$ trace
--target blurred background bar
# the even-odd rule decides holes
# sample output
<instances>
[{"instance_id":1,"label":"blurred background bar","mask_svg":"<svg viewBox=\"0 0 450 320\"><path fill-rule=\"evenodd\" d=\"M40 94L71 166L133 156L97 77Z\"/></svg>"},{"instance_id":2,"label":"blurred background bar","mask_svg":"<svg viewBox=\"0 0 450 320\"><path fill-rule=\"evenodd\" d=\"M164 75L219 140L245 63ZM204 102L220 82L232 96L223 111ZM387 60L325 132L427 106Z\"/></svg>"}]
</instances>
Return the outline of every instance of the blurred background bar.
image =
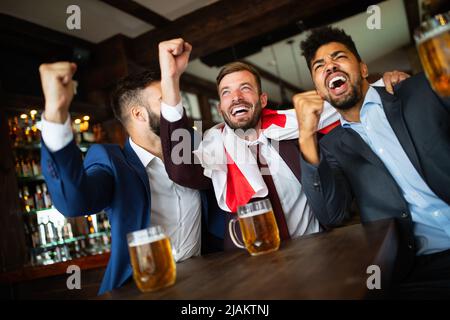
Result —
<instances>
[{"instance_id":1,"label":"blurred background bar","mask_svg":"<svg viewBox=\"0 0 450 320\"><path fill-rule=\"evenodd\" d=\"M139 0L131 1L109 0L41 0L38 5L34 0L1 0L0 5L0 264L0 296L6 298L87 298L95 296L109 257L111 239L108 218L104 212L68 220L54 208L41 172L39 121L44 107L38 71L40 63L64 60L77 62L78 92L71 108L74 132L81 151L85 154L93 143L125 143L126 133L114 118L109 106L109 94L116 80L131 73L157 64L157 45L159 41L181 36L193 45L192 61L182 79L182 96L190 121L202 120L204 130L221 121L216 109L218 101L215 85L215 78L221 66L235 60L246 60L261 72L264 90L269 93L269 105L273 108L290 108L292 94L313 88L308 68L300 52L299 44L311 28L329 24L343 28L353 37L363 59L369 66L371 82L378 80L385 71L398 70L413 74L422 70L413 38L413 30L425 19L437 13L450 10L450 0L399 0L377 1L351 0L267 0L263 1L235 0L220 1L214 0ZM69 264L78 264L84 271L83 290L68 291L65 285L66 271ZM68 5L79 5L81 12L81 29L70 30L66 25ZM366 10L372 4L380 7L381 29L368 29L366 22L371 13Z\"/></svg>"}]
</instances>

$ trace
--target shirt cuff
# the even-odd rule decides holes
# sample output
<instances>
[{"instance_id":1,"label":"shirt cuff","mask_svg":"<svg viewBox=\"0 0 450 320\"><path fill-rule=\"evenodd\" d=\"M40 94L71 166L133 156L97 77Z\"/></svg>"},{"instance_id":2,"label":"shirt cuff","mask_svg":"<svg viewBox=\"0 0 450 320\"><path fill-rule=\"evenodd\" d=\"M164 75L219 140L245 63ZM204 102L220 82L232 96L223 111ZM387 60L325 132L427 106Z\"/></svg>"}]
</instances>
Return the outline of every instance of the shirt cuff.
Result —
<instances>
[{"instance_id":1,"label":"shirt cuff","mask_svg":"<svg viewBox=\"0 0 450 320\"><path fill-rule=\"evenodd\" d=\"M384 78L381 78L375 82L371 84L371 86L380 87L385 87L385 85L383 79Z\"/></svg>"},{"instance_id":2,"label":"shirt cuff","mask_svg":"<svg viewBox=\"0 0 450 320\"><path fill-rule=\"evenodd\" d=\"M163 102L161 102L161 114L164 118L166 120L169 122L175 122L181 120L183 116L183 106L181 101L175 106L171 106Z\"/></svg>"},{"instance_id":3,"label":"shirt cuff","mask_svg":"<svg viewBox=\"0 0 450 320\"><path fill-rule=\"evenodd\" d=\"M41 119L41 131L42 139L47 147L51 152L56 152L62 149L70 143L73 139L73 134L71 124L71 119L70 114L64 124L56 123L45 120L45 112Z\"/></svg>"}]
</instances>

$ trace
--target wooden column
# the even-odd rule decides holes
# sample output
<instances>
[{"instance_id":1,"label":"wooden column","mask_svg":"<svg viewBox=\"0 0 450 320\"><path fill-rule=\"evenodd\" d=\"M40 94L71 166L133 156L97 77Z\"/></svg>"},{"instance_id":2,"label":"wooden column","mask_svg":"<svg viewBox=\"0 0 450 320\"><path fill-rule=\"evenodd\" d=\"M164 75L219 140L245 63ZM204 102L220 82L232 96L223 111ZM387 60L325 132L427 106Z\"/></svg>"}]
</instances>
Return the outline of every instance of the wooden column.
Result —
<instances>
[{"instance_id":1,"label":"wooden column","mask_svg":"<svg viewBox=\"0 0 450 320\"><path fill-rule=\"evenodd\" d=\"M5 112L0 109L0 203L0 272L2 272L22 267L27 262L27 250L26 248L23 221L20 210L18 194L18 186L16 177L12 150L10 142L7 119Z\"/></svg>"}]
</instances>

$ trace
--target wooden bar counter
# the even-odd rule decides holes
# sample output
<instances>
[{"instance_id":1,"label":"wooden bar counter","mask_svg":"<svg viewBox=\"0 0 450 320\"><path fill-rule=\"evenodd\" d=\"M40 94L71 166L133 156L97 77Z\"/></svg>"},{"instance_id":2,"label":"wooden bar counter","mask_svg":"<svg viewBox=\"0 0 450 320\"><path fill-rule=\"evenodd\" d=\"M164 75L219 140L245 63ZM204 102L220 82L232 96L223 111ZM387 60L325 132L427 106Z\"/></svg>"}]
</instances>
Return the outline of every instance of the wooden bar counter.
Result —
<instances>
[{"instance_id":1,"label":"wooden bar counter","mask_svg":"<svg viewBox=\"0 0 450 320\"><path fill-rule=\"evenodd\" d=\"M382 290L368 290L367 280L374 272L367 268L372 265L380 266L381 273L381 289L386 288L390 280L397 253L397 237L395 223L391 220L384 220L364 225L356 224L284 242L278 251L264 255L252 257L244 250L239 250L192 258L177 264L177 280L173 286L151 293L141 293L132 280L122 287L99 297L99 299L361 299L381 296Z\"/></svg>"}]
</instances>

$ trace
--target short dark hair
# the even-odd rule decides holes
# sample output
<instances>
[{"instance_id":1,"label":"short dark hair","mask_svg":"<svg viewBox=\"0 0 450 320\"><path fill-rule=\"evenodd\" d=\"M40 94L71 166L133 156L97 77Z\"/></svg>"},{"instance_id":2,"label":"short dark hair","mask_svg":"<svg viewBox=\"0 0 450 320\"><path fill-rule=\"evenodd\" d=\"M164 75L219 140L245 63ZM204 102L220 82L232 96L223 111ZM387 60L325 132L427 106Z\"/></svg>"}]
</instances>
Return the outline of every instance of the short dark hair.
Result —
<instances>
[{"instance_id":1,"label":"short dark hair","mask_svg":"<svg viewBox=\"0 0 450 320\"><path fill-rule=\"evenodd\" d=\"M247 71L253 74L255 78L257 85L258 92L260 95L262 91L261 78L259 72L252 66L246 63L237 61L238 62L233 62L229 63L222 67L216 79L216 82L217 90L219 89L219 85L222 80L226 75L237 72L242 71Z\"/></svg>"},{"instance_id":2,"label":"short dark hair","mask_svg":"<svg viewBox=\"0 0 450 320\"><path fill-rule=\"evenodd\" d=\"M359 62L361 62L361 58L351 37L345 33L343 29L334 28L329 26L325 26L312 30L306 40L302 41L300 45L302 53L306 60L309 69L311 70L311 63L318 49L322 46L332 42L337 42L342 44L346 46L349 51L353 53Z\"/></svg>"},{"instance_id":3,"label":"short dark hair","mask_svg":"<svg viewBox=\"0 0 450 320\"><path fill-rule=\"evenodd\" d=\"M138 73L131 74L119 80L115 86L111 94L111 104L114 115L122 124L126 124L127 116L126 111L131 102L141 103L140 98L140 92L153 82L159 82L161 78L159 71L153 70L146 70Z\"/></svg>"}]
</instances>

